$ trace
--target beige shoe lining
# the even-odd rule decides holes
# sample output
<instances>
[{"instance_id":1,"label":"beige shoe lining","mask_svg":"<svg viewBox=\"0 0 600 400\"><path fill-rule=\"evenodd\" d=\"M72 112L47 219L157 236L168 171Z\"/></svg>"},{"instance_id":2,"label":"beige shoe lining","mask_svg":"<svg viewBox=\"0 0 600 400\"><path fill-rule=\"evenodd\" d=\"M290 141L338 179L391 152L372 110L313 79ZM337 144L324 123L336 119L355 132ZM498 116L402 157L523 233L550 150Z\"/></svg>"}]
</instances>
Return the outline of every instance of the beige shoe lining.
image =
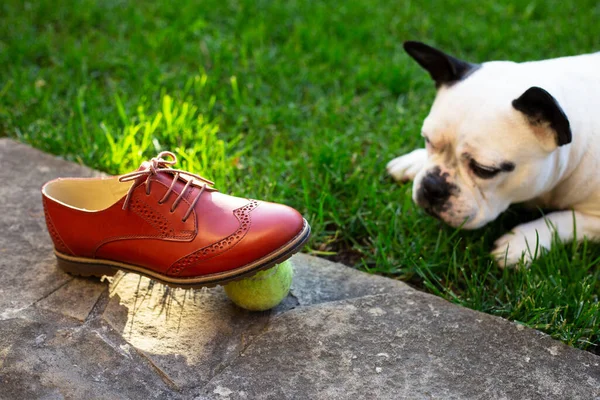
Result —
<instances>
[{"instance_id":1,"label":"beige shoe lining","mask_svg":"<svg viewBox=\"0 0 600 400\"><path fill-rule=\"evenodd\" d=\"M67 206L85 211L100 211L108 208L126 195L133 182L119 182L118 177L110 177L112 178L92 179L59 179L48 184L44 187L43 191L45 195L54 200Z\"/></svg>"}]
</instances>

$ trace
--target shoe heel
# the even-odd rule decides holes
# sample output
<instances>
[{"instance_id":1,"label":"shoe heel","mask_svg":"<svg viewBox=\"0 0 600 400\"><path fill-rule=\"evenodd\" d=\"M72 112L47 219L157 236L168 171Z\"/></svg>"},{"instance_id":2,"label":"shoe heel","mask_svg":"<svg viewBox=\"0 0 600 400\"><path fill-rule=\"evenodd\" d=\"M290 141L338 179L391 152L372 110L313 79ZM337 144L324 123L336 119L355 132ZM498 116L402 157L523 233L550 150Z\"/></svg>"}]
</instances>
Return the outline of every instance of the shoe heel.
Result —
<instances>
[{"instance_id":1,"label":"shoe heel","mask_svg":"<svg viewBox=\"0 0 600 400\"><path fill-rule=\"evenodd\" d=\"M100 278L104 276L111 276L116 275L117 269L106 265L72 261L64 259L56 255L58 267L64 271L72 275L88 277L89 276L99 277Z\"/></svg>"}]
</instances>

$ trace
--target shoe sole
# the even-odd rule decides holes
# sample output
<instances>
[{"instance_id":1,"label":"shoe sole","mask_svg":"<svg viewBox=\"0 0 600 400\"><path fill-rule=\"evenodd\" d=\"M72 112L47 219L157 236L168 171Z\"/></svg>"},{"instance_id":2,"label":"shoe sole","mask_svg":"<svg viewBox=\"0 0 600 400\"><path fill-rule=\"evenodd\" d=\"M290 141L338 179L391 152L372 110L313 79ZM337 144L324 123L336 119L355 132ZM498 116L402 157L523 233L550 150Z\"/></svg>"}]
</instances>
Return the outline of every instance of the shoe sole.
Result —
<instances>
[{"instance_id":1,"label":"shoe sole","mask_svg":"<svg viewBox=\"0 0 600 400\"><path fill-rule=\"evenodd\" d=\"M59 268L72 275L90 277L114 276L119 270L142 275L171 287L180 288L191 288L212 287L249 277L260 271L270 268L287 260L294 254L299 252L310 236L311 230L310 226L305 219L303 229L290 241L275 251L256 261L233 270L191 278L181 278L166 276L139 266L119 262L110 260L75 257L54 250Z\"/></svg>"}]
</instances>

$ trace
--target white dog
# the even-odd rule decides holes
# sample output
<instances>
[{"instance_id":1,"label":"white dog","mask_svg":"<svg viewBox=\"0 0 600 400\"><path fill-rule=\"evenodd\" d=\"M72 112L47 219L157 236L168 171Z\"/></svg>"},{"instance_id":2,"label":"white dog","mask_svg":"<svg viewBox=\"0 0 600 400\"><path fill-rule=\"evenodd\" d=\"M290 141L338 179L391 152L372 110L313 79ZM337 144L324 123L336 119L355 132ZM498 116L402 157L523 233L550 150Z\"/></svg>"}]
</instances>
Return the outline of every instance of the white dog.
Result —
<instances>
[{"instance_id":1,"label":"white dog","mask_svg":"<svg viewBox=\"0 0 600 400\"><path fill-rule=\"evenodd\" d=\"M494 219L514 202L560 210L532 222L520 225L497 241L493 254L501 266L516 264L523 255L526 263L536 255L536 247L549 249L555 232L563 242L581 238L600 239L600 53L523 63L500 61L487 62L479 65L464 62L419 42L406 42L403 47L431 76L437 85L437 94L429 114L423 123L422 134L427 147L394 159L386 165L388 172L398 181L414 180L413 200L428 212L455 227L478 229Z\"/></svg>"}]
</instances>

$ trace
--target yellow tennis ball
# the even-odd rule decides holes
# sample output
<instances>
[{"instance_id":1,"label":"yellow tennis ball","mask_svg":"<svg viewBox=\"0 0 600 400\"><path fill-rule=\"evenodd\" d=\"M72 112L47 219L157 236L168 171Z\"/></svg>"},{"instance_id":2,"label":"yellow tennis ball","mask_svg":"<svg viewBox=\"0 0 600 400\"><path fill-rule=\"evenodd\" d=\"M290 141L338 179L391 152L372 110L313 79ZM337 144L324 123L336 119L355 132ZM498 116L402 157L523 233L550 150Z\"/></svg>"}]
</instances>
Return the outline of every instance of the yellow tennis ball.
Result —
<instances>
[{"instance_id":1,"label":"yellow tennis ball","mask_svg":"<svg viewBox=\"0 0 600 400\"><path fill-rule=\"evenodd\" d=\"M242 308L253 311L264 311L272 308L278 305L288 294L291 286L293 274L293 267L288 260L267 270L261 271L251 277L237 281L232 282L224 286L225 293L235 304Z\"/></svg>"}]
</instances>

